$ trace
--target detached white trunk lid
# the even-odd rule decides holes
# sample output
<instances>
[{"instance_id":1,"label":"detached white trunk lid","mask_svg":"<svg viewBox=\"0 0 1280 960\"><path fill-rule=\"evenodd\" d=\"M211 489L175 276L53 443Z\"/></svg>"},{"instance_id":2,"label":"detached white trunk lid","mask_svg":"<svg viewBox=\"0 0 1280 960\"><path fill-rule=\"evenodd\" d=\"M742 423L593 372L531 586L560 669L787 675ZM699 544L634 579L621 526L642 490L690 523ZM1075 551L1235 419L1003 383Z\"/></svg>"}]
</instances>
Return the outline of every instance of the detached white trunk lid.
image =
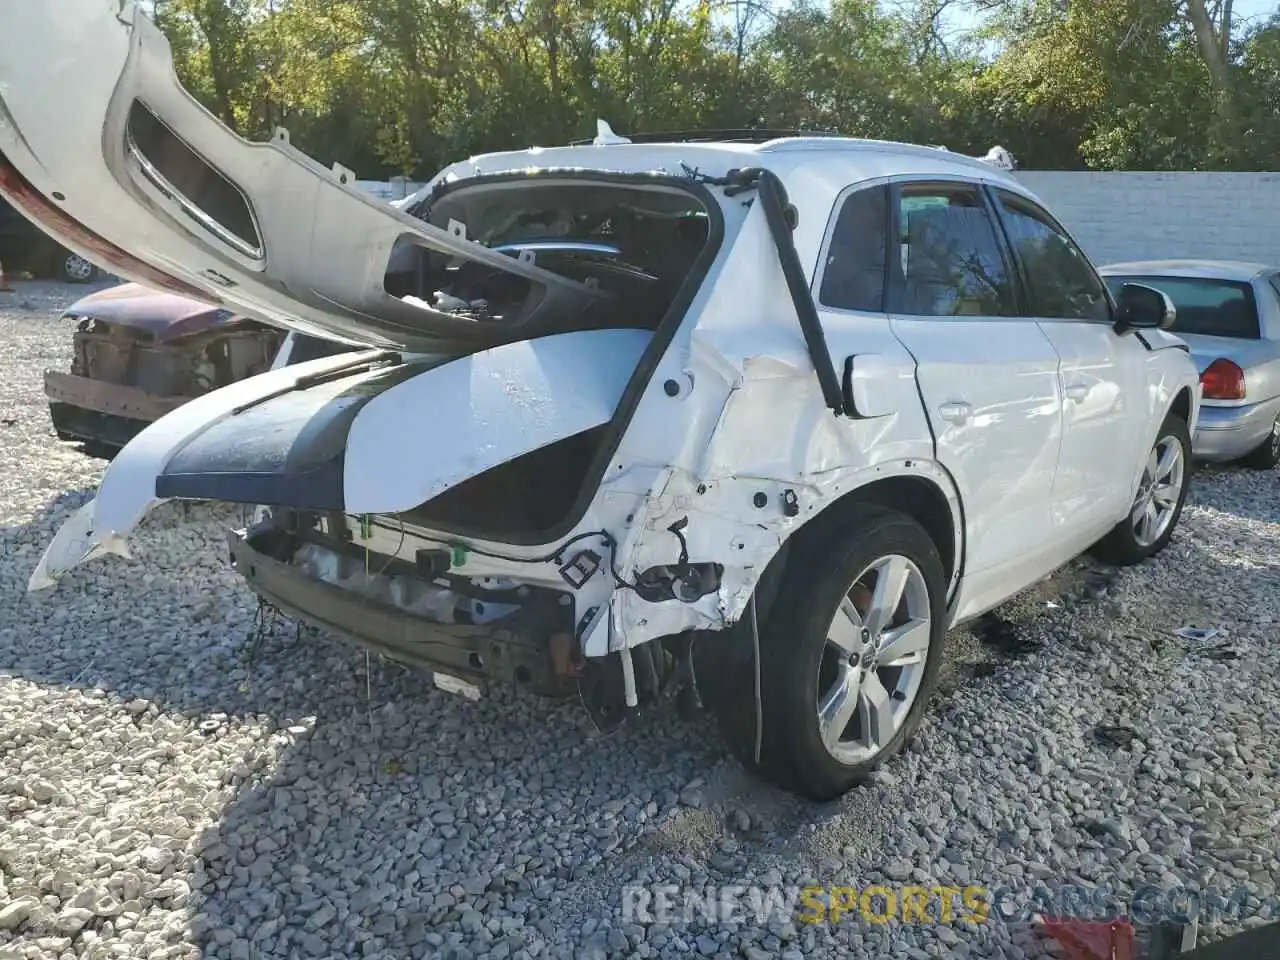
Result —
<instances>
[{"instance_id":1,"label":"detached white trunk lid","mask_svg":"<svg viewBox=\"0 0 1280 960\"><path fill-rule=\"evenodd\" d=\"M383 347L456 354L565 329L565 319L612 300L608 293L465 238L465 231L451 231L424 222L359 190L353 173L337 166L329 171L289 146L287 133L279 130L271 143L251 143L233 134L183 89L174 75L169 42L133 3L115 0L0 3L0 193L65 245L133 280L155 284L160 276L176 281L174 288L281 327ZM384 282L389 262L409 245L485 265L531 282L527 309L509 322L487 324L390 295Z\"/></svg>"},{"instance_id":2,"label":"detached white trunk lid","mask_svg":"<svg viewBox=\"0 0 1280 960\"><path fill-rule=\"evenodd\" d=\"M105 552L129 556L127 537L154 505L167 498L203 499L350 514L385 514L409 511L459 483L518 457L609 422L651 336L638 330L600 330L563 334L505 345L455 360L412 359L397 363L376 351L328 357L264 373L197 398L147 427L119 453L105 474L97 496L61 527L32 577L28 589L48 587L70 568Z\"/></svg>"}]
</instances>

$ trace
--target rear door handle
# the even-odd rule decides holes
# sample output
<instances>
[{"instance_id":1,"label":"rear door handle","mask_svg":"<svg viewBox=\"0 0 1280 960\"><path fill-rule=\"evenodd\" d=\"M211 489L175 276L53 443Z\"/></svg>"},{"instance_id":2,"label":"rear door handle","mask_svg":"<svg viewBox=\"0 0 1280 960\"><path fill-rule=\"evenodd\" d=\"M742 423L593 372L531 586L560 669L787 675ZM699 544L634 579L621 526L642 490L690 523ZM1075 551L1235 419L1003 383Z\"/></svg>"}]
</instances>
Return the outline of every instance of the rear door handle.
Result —
<instances>
[{"instance_id":1,"label":"rear door handle","mask_svg":"<svg viewBox=\"0 0 1280 960\"><path fill-rule=\"evenodd\" d=\"M1069 384L1065 389L1066 398L1078 403L1083 401L1087 397L1092 387L1086 383Z\"/></svg>"},{"instance_id":2,"label":"rear door handle","mask_svg":"<svg viewBox=\"0 0 1280 960\"><path fill-rule=\"evenodd\" d=\"M939 408L939 415L945 420L955 423L960 424L966 421L972 413L972 408L969 403L962 401L950 401L942 404Z\"/></svg>"}]
</instances>

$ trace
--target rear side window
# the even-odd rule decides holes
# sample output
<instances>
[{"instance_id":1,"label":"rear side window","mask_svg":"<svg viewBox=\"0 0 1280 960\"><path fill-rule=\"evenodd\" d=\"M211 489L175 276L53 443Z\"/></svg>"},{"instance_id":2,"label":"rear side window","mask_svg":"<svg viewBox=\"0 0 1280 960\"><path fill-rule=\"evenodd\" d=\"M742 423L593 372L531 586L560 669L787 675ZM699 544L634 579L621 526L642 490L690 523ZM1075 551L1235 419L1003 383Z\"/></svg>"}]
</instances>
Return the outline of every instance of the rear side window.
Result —
<instances>
[{"instance_id":1,"label":"rear side window","mask_svg":"<svg viewBox=\"0 0 1280 960\"><path fill-rule=\"evenodd\" d=\"M1011 245L1024 271L1027 288L1029 315L1042 318L1110 321L1110 309L1103 283L1081 250L1061 228L1042 210L1028 200L997 189L1004 225Z\"/></svg>"},{"instance_id":2,"label":"rear side window","mask_svg":"<svg viewBox=\"0 0 1280 960\"><path fill-rule=\"evenodd\" d=\"M886 233L888 202L888 188L882 185L857 191L849 195L841 207L828 250L819 297L822 305L842 309L883 313L886 281Z\"/></svg>"},{"instance_id":3,"label":"rear side window","mask_svg":"<svg viewBox=\"0 0 1280 960\"><path fill-rule=\"evenodd\" d=\"M1010 276L991 217L976 186L964 184L902 185L898 195L898 235L895 254L900 272L891 290L889 311L914 316L1013 316L1016 312Z\"/></svg>"},{"instance_id":4,"label":"rear side window","mask_svg":"<svg viewBox=\"0 0 1280 960\"><path fill-rule=\"evenodd\" d=\"M1249 339L1260 339L1260 325L1251 283L1212 279L1141 276L1109 276L1106 281L1114 295L1118 295L1121 285L1127 282L1141 283L1159 289L1169 297L1177 310L1172 332Z\"/></svg>"}]
</instances>

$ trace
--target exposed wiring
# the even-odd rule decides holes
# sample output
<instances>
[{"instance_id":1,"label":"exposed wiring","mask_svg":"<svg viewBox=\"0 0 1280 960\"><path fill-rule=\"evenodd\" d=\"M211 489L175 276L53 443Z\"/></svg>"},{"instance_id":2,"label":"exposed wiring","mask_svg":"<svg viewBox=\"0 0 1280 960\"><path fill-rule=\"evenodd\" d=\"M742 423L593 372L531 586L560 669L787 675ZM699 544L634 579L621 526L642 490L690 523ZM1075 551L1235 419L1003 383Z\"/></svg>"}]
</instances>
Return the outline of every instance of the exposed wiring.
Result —
<instances>
[{"instance_id":1,"label":"exposed wiring","mask_svg":"<svg viewBox=\"0 0 1280 960\"><path fill-rule=\"evenodd\" d=\"M450 549L460 548L483 557L516 563L562 563L565 552L576 543L595 537L600 539L608 549L609 557L608 570L619 588L636 590L636 585L628 582L618 572L616 564L616 556L617 540L606 530L597 530L581 533L571 538L559 546L556 550L542 556L528 557L518 557L474 547L458 542L448 542Z\"/></svg>"},{"instance_id":2,"label":"exposed wiring","mask_svg":"<svg viewBox=\"0 0 1280 960\"><path fill-rule=\"evenodd\" d=\"M377 572L376 576L381 576L397 558L401 549L403 548L406 534L404 522L400 520L400 539L395 549L391 551L382 567ZM369 576L367 561L366 558L366 576ZM365 549L367 559L369 552L367 545Z\"/></svg>"}]
</instances>

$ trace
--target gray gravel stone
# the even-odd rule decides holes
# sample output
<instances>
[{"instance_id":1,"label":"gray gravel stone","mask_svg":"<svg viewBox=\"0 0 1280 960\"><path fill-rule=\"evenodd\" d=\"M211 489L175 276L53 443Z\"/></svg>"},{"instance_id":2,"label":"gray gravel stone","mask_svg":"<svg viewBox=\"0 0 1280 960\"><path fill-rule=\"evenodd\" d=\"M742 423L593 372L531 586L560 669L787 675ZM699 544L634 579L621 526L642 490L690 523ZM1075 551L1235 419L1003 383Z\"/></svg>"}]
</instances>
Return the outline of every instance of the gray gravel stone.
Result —
<instances>
[{"instance_id":1,"label":"gray gravel stone","mask_svg":"<svg viewBox=\"0 0 1280 960\"><path fill-rule=\"evenodd\" d=\"M26 957L458 957L608 957L634 952L641 957L1040 956L1038 945L1001 924L867 925L853 915L827 929L798 924L781 888L870 882L1060 888L1069 882L1108 883L1121 901L1146 884L1188 883L1228 893L1238 883L1253 884L1253 911L1276 894L1270 867L1280 856L1280 745L1271 733L1280 723L1280 512L1273 475L1213 468L1199 473L1177 537L1158 560L1115 573L1081 560L998 610L1017 636L1041 644L1030 656L1004 661L967 628L952 631L942 691L912 748L842 800L816 808L761 785L727 757L713 723L661 711L609 738L593 738L575 709L501 691L474 703L438 691L428 679L283 622L245 659L257 605L225 562L224 529L242 522L241 510L229 506L162 504L134 537L134 560L93 560L50 595L26 595L24 583L58 525L93 492L105 466L52 437L40 376L69 365L72 325L55 311L86 290L22 282L23 310L0 294L0 404L6 415L0 434L0 724L0 955L20 944ZM720 926L676 897L668 924L623 915L625 886L674 884L691 893L719 883L778 890L780 917ZM1222 649L1190 648L1173 634L1181 625L1222 626ZM1102 744L1093 733L1100 722L1136 731L1126 744ZM1206 940L1230 928L1201 925Z\"/></svg>"}]
</instances>

